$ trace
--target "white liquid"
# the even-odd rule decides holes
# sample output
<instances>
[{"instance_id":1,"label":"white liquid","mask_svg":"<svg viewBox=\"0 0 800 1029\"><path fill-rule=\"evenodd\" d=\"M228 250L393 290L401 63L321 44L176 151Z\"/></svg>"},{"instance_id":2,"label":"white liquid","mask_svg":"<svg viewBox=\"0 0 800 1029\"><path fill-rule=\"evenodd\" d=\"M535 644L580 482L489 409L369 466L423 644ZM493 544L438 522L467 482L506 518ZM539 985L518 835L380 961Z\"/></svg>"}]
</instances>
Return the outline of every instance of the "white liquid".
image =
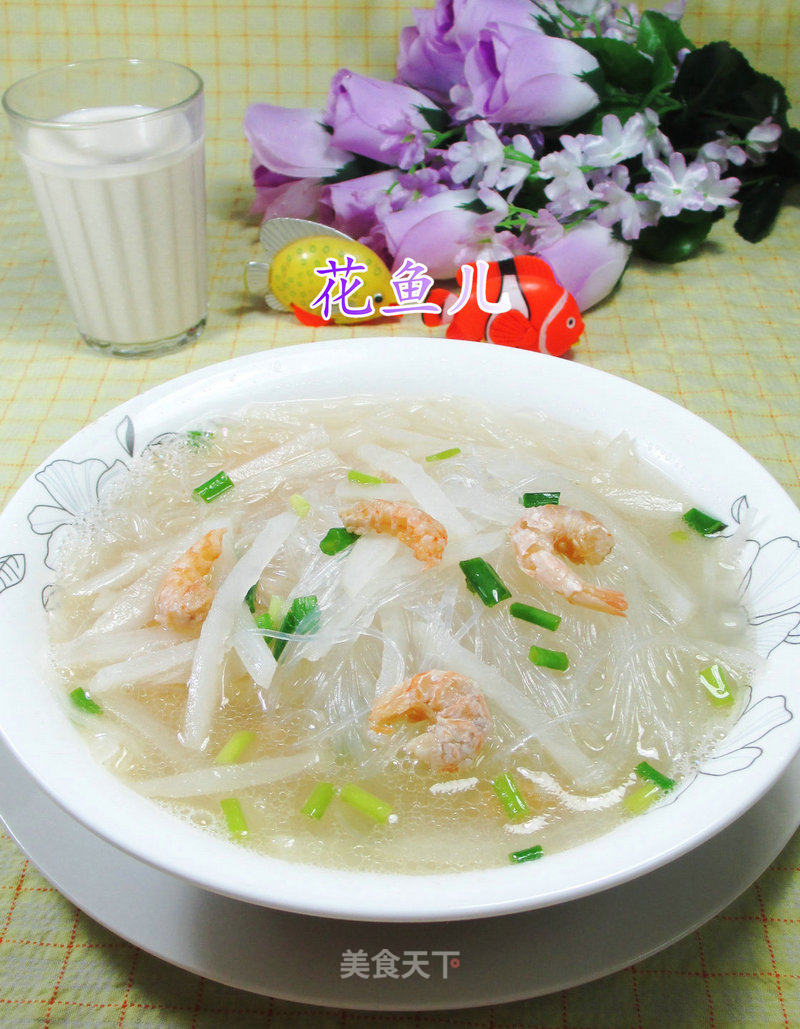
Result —
<instances>
[{"instance_id":1,"label":"white liquid","mask_svg":"<svg viewBox=\"0 0 800 1029\"><path fill-rule=\"evenodd\" d=\"M182 112L165 112L156 118L116 121L151 112L149 108L129 106L96 108L73 112L58 120L79 127L63 130L33 127L28 130L22 154L79 330L95 340L117 344L154 342L176 336L203 320L206 312L205 202L203 138L193 139L189 121Z\"/></svg>"}]
</instances>

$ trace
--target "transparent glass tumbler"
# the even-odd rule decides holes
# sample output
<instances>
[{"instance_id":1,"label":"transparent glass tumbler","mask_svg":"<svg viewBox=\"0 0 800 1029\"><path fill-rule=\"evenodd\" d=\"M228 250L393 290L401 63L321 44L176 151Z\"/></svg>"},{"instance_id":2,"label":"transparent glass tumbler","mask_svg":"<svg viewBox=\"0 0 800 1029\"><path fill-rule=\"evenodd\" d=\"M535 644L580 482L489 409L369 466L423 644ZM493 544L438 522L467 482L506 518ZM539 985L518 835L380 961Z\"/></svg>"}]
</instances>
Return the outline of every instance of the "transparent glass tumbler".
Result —
<instances>
[{"instance_id":1,"label":"transparent glass tumbler","mask_svg":"<svg viewBox=\"0 0 800 1029\"><path fill-rule=\"evenodd\" d=\"M12 85L2 98L15 141L30 180L77 326L87 345L117 355L132 356L168 351L194 341L205 326L207 307L205 217L203 82L190 68L160 60L99 59L75 63L34 74Z\"/></svg>"}]
</instances>

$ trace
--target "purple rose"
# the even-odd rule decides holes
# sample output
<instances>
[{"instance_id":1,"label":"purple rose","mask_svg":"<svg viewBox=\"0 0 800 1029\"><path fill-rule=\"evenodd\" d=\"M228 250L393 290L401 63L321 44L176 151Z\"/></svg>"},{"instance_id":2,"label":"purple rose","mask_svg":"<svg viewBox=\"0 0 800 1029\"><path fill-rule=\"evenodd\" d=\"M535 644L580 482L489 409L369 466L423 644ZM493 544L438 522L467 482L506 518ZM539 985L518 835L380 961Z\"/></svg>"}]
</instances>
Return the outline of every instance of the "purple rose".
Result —
<instances>
[{"instance_id":1,"label":"purple rose","mask_svg":"<svg viewBox=\"0 0 800 1029\"><path fill-rule=\"evenodd\" d=\"M535 17L535 10L529 0L439 0L433 10L415 9L413 13L415 24L402 30L398 60L398 79L421 90L444 104L448 103L450 88L462 82L465 55L477 41L480 32L490 23L504 23L539 32Z\"/></svg>"},{"instance_id":2,"label":"purple rose","mask_svg":"<svg viewBox=\"0 0 800 1029\"><path fill-rule=\"evenodd\" d=\"M435 195L412 200L401 209L384 216L382 223L388 249L394 256L394 266L398 268L407 257L425 264L433 278L452 278L461 264L480 259L499 260L519 252L520 241L512 232L495 232L495 225L504 217L507 208L497 195L498 207L485 214L467 210L461 205L480 199L485 202L491 198L488 191L462 190L445 190Z\"/></svg>"},{"instance_id":3,"label":"purple rose","mask_svg":"<svg viewBox=\"0 0 800 1029\"><path fill-rule=\"evenodd\" d=\"M251 105L244 115L244 130L258 164L270 171L293 179L312 178L319 179L333 174L351 159L352 155L334 145L330 135L323 126L323 111L315 109L294 109L260 103Z\"/></svg>"},{"instance_id":4,"label":"purple rose","mask_svg":"<svg viewBox=\"0 0 800 1029\"><path fill-rule=\"evenodd\" d=\"M537 255L549 263L562 284L574 297L581 311L587 310L606 297L612 290L624 272L631 250L630 246L614 239L610 230L595 222L587 221L564 233L563 237L550 246L538 251Z\"/></svg>"},{"instance_id":5,"label":"purple rose","mask_svg":"<svg viewBox=\"0 0 800 1029\"><path fill-rule=\"evenodd\" d=\"M318 213L318 204L324 183L317 179L293 179L270 172L261 166L254 168L253 175L256 195L250 210L251 214L261 214L263 219L279 217L290 217L308 219L316 217Z\"/></svg>"},{"instance_id":6,"label":"purple rose","mask_svg":"<svg viewBox=\"0 0 800 1029\"><path fill-rule=\"evenodd\" d=\"M519 122L536 126L554 126L576 120L597 105L598 98L593 89L577 76L598 68L598 63L592 55L569 40L555 38L500 22L480 32L476 43L466 55L464 71L465 85L455 86L450 96L459 106L459 116L466 117L476 114L495 124Z\"/></svg>"},{"instance_id":7,"label":"purple rose","mask_svg":"<svg viewBox=\"0 0 800 1029\"><path fill-rule=\"evenodd\" d=\"M431 100L418 91L401 84L388 82L364 76L342 69L332 78L325 120L333 129L332 142L337 146L388 165L407 168L421 160L426 153L426 141L422 132L430 127L417 108L432 108Z\"/></svg>"},{"instance_id":8,"label":"purple rose","mask_svg":"<svg viewBox=\"0 0 800 1029\"><path fill-rule=\"evenodd\" d=\"M356 239L370 233L377 219L376 208L385 206L388 211L390 203L390 195L387 191L397 189L397 171L387 170L370 175L342 181L325 186L321 199L321 208L328 222L336 228Z\"/></svg>"}]
</instances>

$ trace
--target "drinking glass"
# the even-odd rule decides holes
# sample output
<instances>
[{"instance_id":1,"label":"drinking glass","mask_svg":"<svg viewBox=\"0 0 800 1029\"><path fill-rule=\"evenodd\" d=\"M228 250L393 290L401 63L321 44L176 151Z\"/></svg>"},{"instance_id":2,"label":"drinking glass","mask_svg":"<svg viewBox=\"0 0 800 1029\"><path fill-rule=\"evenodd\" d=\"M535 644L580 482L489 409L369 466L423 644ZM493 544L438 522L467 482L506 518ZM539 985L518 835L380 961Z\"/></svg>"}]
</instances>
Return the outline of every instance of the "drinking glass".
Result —
<instances>
[{"instance_id":1,"label":"drinking glass","mask_svg":"<svg viewBox=\"0 0 800 1029\"><path fill-rule=\"evenodd\" d=\"M100 59L73 63L32 75L10 86L2 98L15 143L25 165L78 330L89 346L117 355L133 356L175 349L195 340L205 325L207 309L205 218L203 83L200 77L188 67L160 60Z\"/></svg>"}]
</instances>

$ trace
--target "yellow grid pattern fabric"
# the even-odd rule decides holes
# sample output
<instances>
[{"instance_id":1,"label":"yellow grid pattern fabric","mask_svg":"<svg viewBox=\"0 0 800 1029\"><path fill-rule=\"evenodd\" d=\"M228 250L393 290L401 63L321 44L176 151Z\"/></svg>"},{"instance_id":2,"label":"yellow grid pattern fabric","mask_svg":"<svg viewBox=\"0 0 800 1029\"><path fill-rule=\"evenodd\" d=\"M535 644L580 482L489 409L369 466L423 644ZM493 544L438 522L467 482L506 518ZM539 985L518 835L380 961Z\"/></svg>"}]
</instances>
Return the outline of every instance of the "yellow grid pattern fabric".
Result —
<instances>
[{"instance_id":1,"label":"yellow grid pattern fabric","mask_svg":"<svg viewBox=\"0 0 800 1029\"><path fill-rule=\"evenodd\" d=\"M331 74L340 66L391 78L399 28L410 21L410 3L395 0L6 0L0 7L0 84L62 61L113 55L163 57L193 66L206 80L209 207L210 317L206 332L192 348L150 360L126 361L92 353L78 342L22 168L3 126L0 153L0 505L51 451L90 420L140 391L190 370L230 357L326 335L428 334L415 317L397 326L307 330L288 316L267 313L242 291L242 265L258 256L257 220L248 215L251 191L241 117L248 102L264 100L291 105L322 106ZM753 888L713 922L656 957L596 983L532 1001L455 1013L395 1015L322 1011L244 994L169 967L117 938L74 909L28 864L9 838L0 834L0 1024L16 1026L384 1026L545 1027L742 1025L779 1026L800 1022L800 838L796 838ZM675 267L633 263L618 294L587 316L587 331L575 359L633 380L681 403L739 441L798 499L800 495L799 268L800 210L793 204L767 241L753 248L734 235L730 219L714 228L712 242L692 261ZM785 82L796 105L800 105L800 10L794 0L691 0L684 27L697 43L725 37L742 49L756 66Z\"/></svg>"}]
</instances>

